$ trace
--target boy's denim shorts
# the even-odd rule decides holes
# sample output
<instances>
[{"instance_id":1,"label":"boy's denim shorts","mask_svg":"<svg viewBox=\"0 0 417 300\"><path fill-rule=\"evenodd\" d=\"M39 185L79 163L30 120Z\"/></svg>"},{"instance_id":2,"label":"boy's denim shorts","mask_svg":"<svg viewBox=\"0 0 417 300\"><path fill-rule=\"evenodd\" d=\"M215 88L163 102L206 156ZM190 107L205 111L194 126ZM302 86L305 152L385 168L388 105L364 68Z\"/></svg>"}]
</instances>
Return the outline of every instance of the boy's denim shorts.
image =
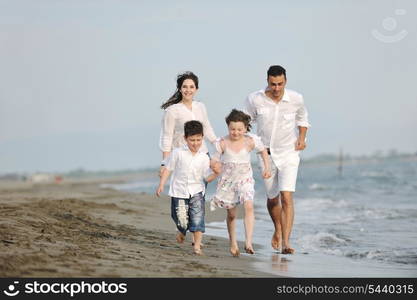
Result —
<instances>
[{"instance_id":1,"label":"boy's denim shorts","mask_svg":"<svg viewBox=\"0 0 417 300\"><path fill-rule=\"evenodd\" d=\"M187 230L191 232L205 232L205 198L202 192L200 192L187 199L182 198L171 197L171 216L176 224L177 228L181 233L185 235Z\"/></svg>"}]
</instances>

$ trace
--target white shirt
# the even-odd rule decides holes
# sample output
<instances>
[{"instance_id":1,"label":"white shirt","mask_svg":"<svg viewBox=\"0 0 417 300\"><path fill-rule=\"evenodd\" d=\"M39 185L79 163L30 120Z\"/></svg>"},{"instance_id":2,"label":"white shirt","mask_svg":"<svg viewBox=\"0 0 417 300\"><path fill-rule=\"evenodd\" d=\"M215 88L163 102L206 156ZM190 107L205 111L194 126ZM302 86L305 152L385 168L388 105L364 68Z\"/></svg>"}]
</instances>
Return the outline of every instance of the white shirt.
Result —
<instances>
[{"instance_id":1,"label":"white shirt","mask_svg":"<svg viewBox=\"0 0 417 300\"><path fill-rule=\"evenodd\" d=\"M184 146L174 149L169 156L166 167L169 171L173 171L170 182L169 196L180 198L188 198L200 192L205 193L205 188L204 179L208 177L211 173L210 166L210 160L206 152L201 149L193 155L186 144Z\"/></svg>"},{"instance_id":2,"label":"white shirt","mask_svg":"<svg viewBox=\"0 0 417 300\"><path fill-rule=\"evenodd\" d=\"M212 143L216 140L216 136L208 119L206 108L204 104L197 101L193 101L191 110L181 102L170 106L166 109L162 119L162 123L160 135L160 149L164 152L170 152L174 148L180 147L186 144L184 137L184 123L191 120L199 120L203 125L204 137ZM203 140L202 151L209 152L205 143Z\"/></svg>"},{"instance_id":3,"label":"white shirt","mask_svg":"<svg viewBox=\"0 0 417 300\"><path fill-rule=\"evenodd\" d=\"M266 147L270 149L272 158L275 164L280 164L292 156L298 156L299 152L295 150L295 144L298 137L298 126L305 127L310 127L308 120L308 114L304 104L303 96L295 91L285 89L283 97L279 102L275 102L265 94L265 89L251 93L246 100L246 112L251 116L252 120L257 126L257 133Z\"/></svg>"}]
</instances>

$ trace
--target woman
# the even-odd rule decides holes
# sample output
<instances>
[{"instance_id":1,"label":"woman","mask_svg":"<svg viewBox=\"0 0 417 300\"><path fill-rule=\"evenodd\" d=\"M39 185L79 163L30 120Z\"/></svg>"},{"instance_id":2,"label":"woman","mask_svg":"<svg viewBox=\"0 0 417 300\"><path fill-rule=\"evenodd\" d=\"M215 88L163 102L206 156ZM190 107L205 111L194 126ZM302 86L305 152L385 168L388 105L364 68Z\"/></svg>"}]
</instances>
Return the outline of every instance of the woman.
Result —
<instances>
[{"instance_id":1,"label":"woman","mask_svg":"<svg viewBox=\"0 0 417 300\"><path fill-rule=\"evenodd\" d=\"M180 147L185 145L184 134L184 123L191 120L199 120L203 125L204 137L212 143L216 141L216 136L209 121L205 105L202 103L194 100L194 96L198 90L198 78L193 72L186 72L177 76L177 90L165 103L161 105L161 108L165 110L162 122L160 137L160 148L162 152L162 159L160 171L160 174L165 165L166 160L173 148ZM205 143L203 140L202 151L209 152Z\"/></svg>"}]
</instances>

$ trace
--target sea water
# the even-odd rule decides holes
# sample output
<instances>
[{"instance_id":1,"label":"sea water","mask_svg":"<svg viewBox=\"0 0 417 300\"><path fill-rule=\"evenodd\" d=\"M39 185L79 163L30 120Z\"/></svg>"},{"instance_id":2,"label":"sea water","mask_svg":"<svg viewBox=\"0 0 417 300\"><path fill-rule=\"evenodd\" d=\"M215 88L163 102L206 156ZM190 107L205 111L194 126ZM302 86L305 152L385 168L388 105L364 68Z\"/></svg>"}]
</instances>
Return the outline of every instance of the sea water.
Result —
<instances>
[{"instance_id":1,"label":"sea water","mask_svg":"<svg viewBox=\"0 0 417 300\"><path fill-rule=\"evenodd\" d=\"M271 248L270 242L273 231L273 226L266 207L265 191L257 162L253 163L256 190L254 206L256 219L253 242L258 245L255 249L257 260L254 267L269 274L296 277L417 277L417 160L407 160L393 159L384 161L350 162L344 166L342 173L339 173L336 164L301 163L298 174L297 189L294 195L295 216L290 245L297 250L294 255L283 255ZM147 180L118 185L114 188L130 191L154 193L159 178L151 178ZM206 234L228 238L225 222L207 223ZM244 242L244 228L242 219L237 221L237 234L240 241ZM209 184L206 200L210 199L215 190L215 184Z\"/></svg>"}]
</instances>

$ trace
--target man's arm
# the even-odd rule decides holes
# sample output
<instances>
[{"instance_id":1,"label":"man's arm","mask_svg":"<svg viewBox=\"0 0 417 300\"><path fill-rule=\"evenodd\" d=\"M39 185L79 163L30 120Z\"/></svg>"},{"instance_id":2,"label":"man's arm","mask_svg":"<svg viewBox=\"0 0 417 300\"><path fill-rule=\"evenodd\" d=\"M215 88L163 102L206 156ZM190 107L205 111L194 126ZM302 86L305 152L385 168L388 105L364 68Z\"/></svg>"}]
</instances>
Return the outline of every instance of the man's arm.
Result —
<instances>
[{"instance_id":1,"label":"man's arm","mask_svg":"<svg viewBox=\"0 0 417 300\"><path fill-rule=\"evenodd\" d=\"M296 140L295 150L304 150L306 147L306 137L307 127L302 127L300 126L298 127L299 131L299 135L297 141Z\"/></svg>"}]
</instances>

